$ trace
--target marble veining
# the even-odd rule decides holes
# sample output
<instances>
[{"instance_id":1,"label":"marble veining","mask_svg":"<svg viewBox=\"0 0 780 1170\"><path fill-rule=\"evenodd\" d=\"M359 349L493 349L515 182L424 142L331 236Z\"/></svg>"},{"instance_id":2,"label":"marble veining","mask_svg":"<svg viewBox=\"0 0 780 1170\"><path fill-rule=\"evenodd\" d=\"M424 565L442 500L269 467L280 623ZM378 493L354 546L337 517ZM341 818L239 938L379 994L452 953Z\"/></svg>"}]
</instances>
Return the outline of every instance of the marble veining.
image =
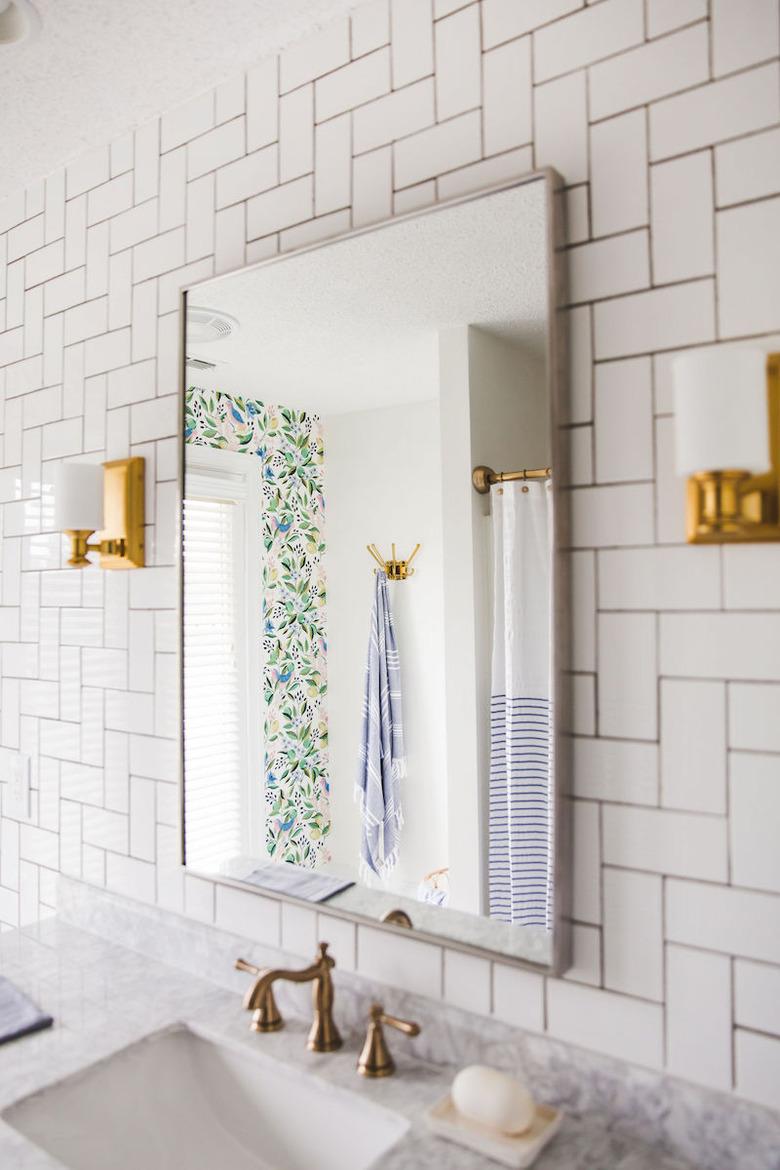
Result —
<instances>
[{"instance_id":1,"label":"marble veining","mask_svg":"<svg viewBox=\"0 0 780 1170\"><path fill-rule=\"evenodd\" d=\"M211 1035L262 1049L265 1055L358 1094L410 1119L410 1132L376 1163L377 1170L433 1170L445 1165L452 1170L488 1170L496 1164L476 1154L441 1141L427 1132L421 1113L448 1089L454 1069L432 1065L403 1052L401 1043L395 1044L399 1075L376 1083L359 1079L354 1068L360 1037L350 1025L345 1026L345 1048L339 1052L320 1056L305 1049L306 1022L293 1017L282 1032L262 1037L249 1033L238 996L180 969L141 955L61 921L49 920L32 932L8 932L0 937L0 959L5 973L56 1017L54 1029L0 1048L0 1109L82 1070L148 1034L183 1020ZM687 1170L689 1163L661 1155L648 1145L618 1131L598 1116L570 1117L538 1163L540 1170ZM55 1170L62 1165L0 1120L0 1165L18 1170Z\"/></svg>"},{"instance_id":2,"label":"marble veining","mask_svg":"<svg viewBox=\"0 0 780 1170\"><path fill-rule=\"evenodd\" d=\"M564 1108L568 1122L538 1164L542 1170L588 1168L633 1170L692 1167L713 1170L780 1170L780 1119L769 1111L540 1036L371 982L336 968L337 1016L348 1049L330 1058L306 1055L301 1037L311 1013L310 988L277 984L279 1004L291 1027L276 1035L252 1039L281 1059L304 1059L355 1090L371 1093L394 1109L409 1088L409 1107L419 1110L444 1092L456 1067L479 1060L520 1076L539 1100ZM245 1031L248 1024L239 1004L248 979L231 968L238 953L262 965L287 961L279 952L195 921L63 878L60 893L60 919L43 923L34 930L0 935L0 968L57 1019L52 1031L0 1049L0 1108L175 1019ZM416 1040L391 1036L392 1049L404 1075L367 1087L354 1073L354 1063L364 1029L368 1003L382 998L390 1011L421 1021L424 1030ZM481 1166L484 1162L427 1134L416 1125L413 1148L403 1143L382 1162L383 1167L435 1166L443 1148L452 1168ZM3 1127L0 1164L17 1140ZM42 1167L52 1162L9 1161L8 1165ZM430 1083L432 1091L423 1095L420 1085ZM14 1069L13 1078L3 1074L3 1067Z\"/></svg>"}]
</instances>

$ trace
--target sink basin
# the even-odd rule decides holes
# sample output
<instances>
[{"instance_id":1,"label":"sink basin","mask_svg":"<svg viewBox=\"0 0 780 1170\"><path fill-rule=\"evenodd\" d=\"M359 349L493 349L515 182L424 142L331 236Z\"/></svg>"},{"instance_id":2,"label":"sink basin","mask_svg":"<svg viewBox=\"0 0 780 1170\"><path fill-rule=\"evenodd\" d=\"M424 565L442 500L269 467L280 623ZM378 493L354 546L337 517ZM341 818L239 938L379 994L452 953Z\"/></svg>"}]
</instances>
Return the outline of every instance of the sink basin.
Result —
<instances>
[{"instance_id":1,"label":"sink basin","mask_svg":"<svg viewBox=\"0 0 780 1170\"><path fill-rule=\"evenodd\" d=\"M404 1118L345 1090L253 1052L244 1044L212 1039L182 1024L151 1036L3 1111L3 1120L72 1170L233 1170L365 1170L402 1137L409 1125Z\"/></svg>"}]
</instances>

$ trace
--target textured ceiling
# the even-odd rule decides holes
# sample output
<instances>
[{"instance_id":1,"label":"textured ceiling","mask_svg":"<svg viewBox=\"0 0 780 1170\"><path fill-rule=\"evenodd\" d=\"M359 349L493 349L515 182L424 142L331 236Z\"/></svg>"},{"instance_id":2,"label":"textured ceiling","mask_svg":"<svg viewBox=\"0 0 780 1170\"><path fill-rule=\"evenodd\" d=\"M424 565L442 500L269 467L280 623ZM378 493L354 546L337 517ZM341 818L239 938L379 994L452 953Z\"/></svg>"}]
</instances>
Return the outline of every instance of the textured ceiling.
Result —
<instances>
[{"instance_id":1,"label":"textured ceiling","mask_svg":"<svg viewBox=\"0 0 780 1170\"><path fill-rule=\"evenodd\" d=\"M199 286L190 292L190 304L220 310L238 319L241 329L230 339L188 348L188 354L220 363L214 376L188 375L201 384L328 414L431 399L438 396L438 330L465 324L477 325L538 353L543 347L547 315L545 184L540 180L390 225Z\"/></svg>"},{"instance_id":2,"label":"textured ceiling","mask_svg":"<svg viewBox=\"0 0 780 1170\"><path fill-rule=\"evenodd\" d=\"M32 41L0 48L0 198L46 175L90 147L106 144L128 130L224 80L355 6L355 0L32 0L43 21L41 35Z\"/></svg>"}]
</instances>

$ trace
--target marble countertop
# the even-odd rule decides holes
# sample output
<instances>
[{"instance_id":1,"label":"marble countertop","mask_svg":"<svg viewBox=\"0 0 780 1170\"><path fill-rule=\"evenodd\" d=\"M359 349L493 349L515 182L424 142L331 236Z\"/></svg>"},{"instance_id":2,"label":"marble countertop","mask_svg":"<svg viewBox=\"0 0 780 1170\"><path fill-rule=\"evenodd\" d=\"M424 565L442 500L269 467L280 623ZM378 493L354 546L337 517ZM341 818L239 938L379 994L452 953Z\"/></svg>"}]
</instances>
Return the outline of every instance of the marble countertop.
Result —
<instances>
[{"instance_id":1,"label":"marble countertop","mask_svg":"<svg viewBox=\"0 0 780 1170\"><path fill-rule=\"evenodd\" d=\"M235 994L170 965L163 964L54 919L43 923L34 931L0 933L0 970L56 1019L52 1029L0 1046L0 1113L14 1102L83 1069L144 1036L181 1021L250 1046L261 1045L267 1056L350 1090L410 1119L409 1133L376 1164L376 1170L495 1170L497 1163L434 1137L426 1128L423 1111L446 1093L455 1071L404 1057L403 1038L389 1038L398 1067L396 1076L371 1082L357 1076L354 1066L362 1037L347 1034L341 1052L324 1055L309 1053L304 1046L308 1025L291 1019L283 1031L261 1037L248 1032L248 1018ZM659 1155L658 1151L615 1131L599 1116L570 1117L535 1165L541 1170L687 1170L688 1163ZM62 1170L62 1165L0 1119L0 1165L6 1170Z\"/></svg>"}]
</instances>

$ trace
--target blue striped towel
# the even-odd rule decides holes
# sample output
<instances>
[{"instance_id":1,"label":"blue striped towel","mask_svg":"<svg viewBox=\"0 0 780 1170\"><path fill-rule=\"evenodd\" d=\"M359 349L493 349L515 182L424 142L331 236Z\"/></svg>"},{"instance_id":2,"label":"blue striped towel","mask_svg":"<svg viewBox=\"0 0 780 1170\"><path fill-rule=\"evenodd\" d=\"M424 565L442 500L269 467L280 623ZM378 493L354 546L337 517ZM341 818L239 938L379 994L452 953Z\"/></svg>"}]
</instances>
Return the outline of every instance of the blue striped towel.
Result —
<instances>
[{"instance_id":1,"label":"blue striped towel","mask_svg":"<svg viewBox=\"0 0 780 1170\"><path fill-rule=\"evenodd\" d=\"M0 1044L10 1041L51 1026L53 1022L52 1017L40 1010L30 999L5 977L0 976Z\"/></svg>"},{"instance_id":2,"label":"blue striped towel","mask_svg":"<svg viewBox=\"0 0 780 1170\"><path fill-rule=\"evenodd\" d=\"M406 772L402 715L400 667L385 573L378 571L375 575L375 592L371 615L370 633L366 667L359 771L356 787L356 798L360 803L362 818L360 850L361 870L371 872L382 878L388 875L398 860L400 831L403 823L400 783Z\"/></svg>"}]
</instances>

